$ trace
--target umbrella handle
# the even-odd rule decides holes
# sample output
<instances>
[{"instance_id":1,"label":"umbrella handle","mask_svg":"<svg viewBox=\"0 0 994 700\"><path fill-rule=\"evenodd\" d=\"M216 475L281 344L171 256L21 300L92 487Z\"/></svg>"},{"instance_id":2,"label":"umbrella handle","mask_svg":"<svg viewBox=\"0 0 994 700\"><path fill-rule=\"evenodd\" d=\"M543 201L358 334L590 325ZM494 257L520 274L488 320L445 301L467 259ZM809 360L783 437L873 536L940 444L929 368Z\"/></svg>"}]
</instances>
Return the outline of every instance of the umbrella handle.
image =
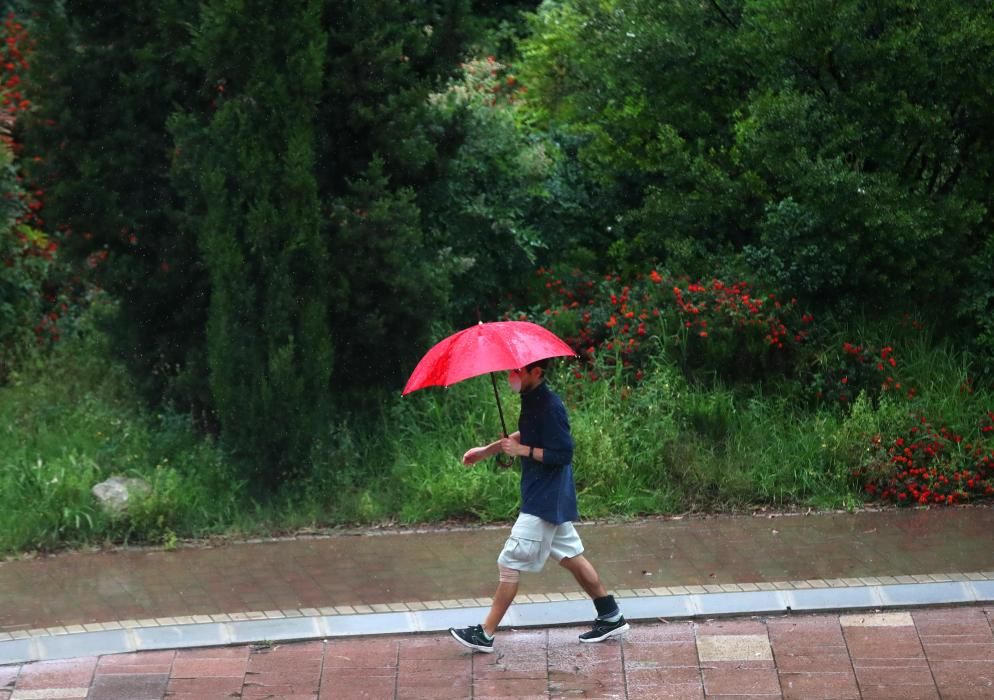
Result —
<instances>
[{"instance_id":1,"label":"umbrella handle","mask_svg":"<svg viewBox=\"0 0 994 700\"><path fill-rule=\"evenodd\" d=\"M490 372L494 394L498 409L502 431L502 435L504 438L508 437L507 430L497 388L495 373ZM514 463L513 459L504 455L498 455L496 458L498 465L503 468L510 468Z\"/></svg>"}]
</instances>

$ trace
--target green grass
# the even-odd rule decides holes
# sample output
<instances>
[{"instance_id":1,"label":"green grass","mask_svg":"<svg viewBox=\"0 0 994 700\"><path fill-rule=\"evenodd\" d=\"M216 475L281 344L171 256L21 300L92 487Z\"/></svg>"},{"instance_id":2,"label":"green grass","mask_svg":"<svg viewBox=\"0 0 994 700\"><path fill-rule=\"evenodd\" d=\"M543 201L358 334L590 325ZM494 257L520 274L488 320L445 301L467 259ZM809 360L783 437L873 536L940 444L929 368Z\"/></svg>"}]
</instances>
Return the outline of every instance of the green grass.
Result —
<instances>
[{"instance_id":1,"label":"green grass","mask_svg":"<svg viewBox=\"0 0 994 700\"><path fill-rule=\"evenodd\" d=\"M187 417L170 411L152 412L141 404L122 370L110 360L103 338L86 323L83 331L0 392L0 553L114 542L174 543L177 538L273 534L338 525L407 524L453 521L489 522L513 519L518 505L518 471L499 469L492 459L468 469L459 462L465 449L497 439L500 425L488 376L473 379L447 389L427 389L406 397L384 396L380 415L362 424L347 421L331 426L313 442L310 474L262 502L255 499L222 446L196 433ZM920 392L914 399L884 396L876 405L861 397L848 412L798 401L799 385L770 388L688 385L677 368L660 360L641 383L629 387L619 375L598 383L575 378L568 366L559 368L551 382L567 403L576 445L574 463L582 516L587 518L628 517L646 514L774 508L855 508L863 501L849 474L865 457L870 436L899 429L912 413L922 413L972 439L977 436L979 419L994 406L990 392L960 390L970 373L966 358L947 344L934 342L927 334L878 325L839 334L839 341L859 336L896 347L902 381ZM113 474L143 477L153 485L152 495L134 504L126 516L114 519L100 513L89 492L93 485ZM509 430L515 430L518 400L500 383Z\"/></svg>"},{"instance_id":2,"label":"green grass","mask_svg":"<svg viewBox=\"0 0 994 700\"><path fill-rule=\"evenodd\" d=\"M91 329L63 343L44 362L19 372L14 383L0 390L0 553L87 543L141 541L168 542L177 536L201 535L228 530L244 510L244 487L218 447L195 433L187 417L170 412L152 413L142 407L122 370L109 361L103 337ZM89 491L97 483L115 474L145 478L154 487L150 496L135 503L128 517L115 519L101 513Z\"/></svg>"}]
</instances>

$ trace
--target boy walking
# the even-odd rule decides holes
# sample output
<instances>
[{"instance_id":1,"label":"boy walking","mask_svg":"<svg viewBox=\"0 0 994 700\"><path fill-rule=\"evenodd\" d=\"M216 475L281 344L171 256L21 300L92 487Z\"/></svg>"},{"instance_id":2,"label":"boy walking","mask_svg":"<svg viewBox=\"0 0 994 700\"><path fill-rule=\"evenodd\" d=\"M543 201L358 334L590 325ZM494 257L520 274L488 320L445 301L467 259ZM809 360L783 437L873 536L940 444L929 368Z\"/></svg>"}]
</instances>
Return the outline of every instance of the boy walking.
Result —
<instances>
[{"instance_id":1,"label":"boy walking","mask_svg":"<svg viewBox=\"0 0 994 700\"><path fill-rule=\"evenodd\" d=\"M550 556L570 572L593 601L597 614L591 630L578 636L581 643L599 642L623 634L629 627L613 597L608 595L595 569L583 555L583 545L572 523L578 519L576 492L572 467L573 443L567 414L561 399L546 385L544 376L549 360L542 360L509 372L508 380L513 391L522 395L518 432L488 445L467 450L462 461L468 466L499 453L521 458L521 503L520 514L498 559L499 581L489 613L482 624L460 629L449 628L450 634L464 646L483 652L492 652L495 632L517 593L520 572L539 572Z\"/></svg>"}]
</instances>

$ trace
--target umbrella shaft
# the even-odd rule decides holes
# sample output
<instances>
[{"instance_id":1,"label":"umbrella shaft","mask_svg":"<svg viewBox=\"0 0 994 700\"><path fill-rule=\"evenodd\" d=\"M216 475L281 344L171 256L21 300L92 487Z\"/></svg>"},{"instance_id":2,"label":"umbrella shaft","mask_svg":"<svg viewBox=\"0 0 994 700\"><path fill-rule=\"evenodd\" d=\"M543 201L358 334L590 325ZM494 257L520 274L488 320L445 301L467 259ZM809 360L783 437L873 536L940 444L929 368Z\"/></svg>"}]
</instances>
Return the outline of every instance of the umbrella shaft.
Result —
<instances>
[{"instance_id":1,"label":"umbrella shaft","mask_svg":"<svg viewBox=\"0 0 994 700\"><path fill-rule=\"evenodd\" d=\"M495 397L497 404L501 424L503 437L508 437L508 434L505 422L497 388L495 373L491 372L490 374Z\"/></svg>"}]
</instances>

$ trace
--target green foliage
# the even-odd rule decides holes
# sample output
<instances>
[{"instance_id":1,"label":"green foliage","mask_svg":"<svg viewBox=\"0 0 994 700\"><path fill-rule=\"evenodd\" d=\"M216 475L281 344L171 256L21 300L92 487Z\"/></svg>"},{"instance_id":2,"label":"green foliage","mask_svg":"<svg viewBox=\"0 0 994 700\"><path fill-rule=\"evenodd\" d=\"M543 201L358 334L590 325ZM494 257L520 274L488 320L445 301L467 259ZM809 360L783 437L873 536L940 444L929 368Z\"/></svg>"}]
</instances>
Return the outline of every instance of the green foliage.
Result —
<instances>
[{"instance_id":1,"label":"green foliage","mask_svg":"<svg viewBox=\"0 0 994 700\"><path fill-rule=\"evenodd\" d=\"M532 19L532 34L523 42L521 74L529 89L529 106L541 124L568 131L584 140L578 154L590 178L612 195L601 200L616 223L609 255L614 266L642 268L652 259L695 277L708 273L714 258L739 254L757 275L823 309L885 307L895 296L919 305L941 297L943 308L960 307L982 330L987 304L962 261L982 250L990 228L992 135L985 116L994 106L982 79L994 60L994 13L988 3L927 1L913 4L844 2L642 2L638 0L580 0L542 5Z\"/></svg>"},{"instance_id":2,"label":"green foliage","mask_svg":"<svg viewBox=\"0 0 994 700\"><path fill-rule=\"evenodd\" d=\"M545 245L534 221L548 198L546 184L555 167L546 142L530 138L518 123L521 87L507 66L490 58L463 63L461 75L451 80L443 91L429 95L433 119L446 133L445 145L451 152L439 165L439 177L422 195L426 224L431 231L431 244L439 253L439 264L448 270L452 281L454 316L466 323L476 319L473 307L485 302L489 316L510 283L515 284L533 264Z\"/></svg>"},{"instance_id":3,"label":"green foliage","mask_svg":"<svg viewBox=\"0 0 994 700\"><path fill-rule=\"evenodd\" d=\"M525 13L533 10L541 4L541 0L471 0L470 6L471 16L468 21L471 38L471 53L481 55L494 55L502 59L515 54L517 42L527 35L528 30Z\"/></svg>"},{"instance_id":4,"label":"green foliage","mask_svg":"<svg viewBox=\"0 0 994 700\"><path fill-rule=\"evenodd\" d=\"M434 125L428 119L427 95L454 71L467 37L468 0L432 0L416 3L399 0L373 0L359 4L345 0L325 0L322 21L328 36L320 109L321 132L318 147L322 190L338 196L348 193L349 179L359 176L379 154L395 187L401 188L431 181L436 150L433 140Z\"/></svg>"},{"instance_id":5,"label":"green foliage","mask_svg":"<svg viewBox=\"0 0 994 700\"><path fill-rule=\"evenodd\" d=\"M965 338L965 342L975 357L979 382L989 387L994 387L994 227L991 227L975 253L968 258L966 266L969 270L959 305L959 318L965 322L965 329L957 336Z\"/></svg>"},{"instance_id":6,"label":"green foliage","mask_svg":"<svg viewBox=\"0 0 994 700\"><path fill-rule=\"evenodd\" d=\"M439 320L425 310L437 311L444 319L449 290L447 269L443 255L430 256L422 234L421 215L412 188L393 188L384 170L384 162L376 156L361 177L351 182L349 193L337 199L332 214L332 253L335 263L335 274L330 277L325 293L329 299L331 324L337 338L335 387L351 391L346 395L351 398L369 388L403 381L405 371L413 367L427 343L430 325Z\"/></svg>"},{"instance_id":7,"label":"green foliage","mask_svg":"<svg viewBox=\"0 0 994 700\"><path fill-rule=\"evenodd\" d=\"M53 549L65 546L106 541L159 543L179 535L189 537L227 530L246 509L245 486L222 451L195 431L188 417L165 410L154 414L144 408L123 368L108 360L108 342L96 329L98 315L115 312L99 299L84 317L77 332L64 339L43 362L20 373L19 382L0 388L0 519L0 553L28 549ZM126 515L114 519L101 512L90 492L92 486L114 474L145 478L153 487L149 497L130 504Z\"/></svg>"},{"instance_id":8,"label":"green foliage","mask_svg":"<svg viewBox=\"0 0 994 700\"><path fill-rule=\"evenodd\" d=\"M15 229L12 222L0 222L0 385L6 382L21 359L30 352L35 342L34 328L42 314L41 285L48 275L49 261L41 253L47 244L43 236L27 228Z\"/></svg>"},{"instance_id":9,"label":"green foliage","mask_svg":"<svg viewBox=\"0 0 994 700\"><path fill-rule=\"evenodd\" d=\"M211 277L211 306L206 330L211 389L226 442L251 459L254 473L265 487L275 485L305 465L311 437L328 414L328 386L333 357L324 287L332 271L321 235L321 215L314 169L317 113L315 107L320 96L326 36L320 27L320 2L297 9L272 9L265 2L246 10L242 3L222 0L206 5L194 50L205 73L226 89L216 97L216 110L201 133L180 121L177 127L202 189L204 216L199 242ZM251 56L244 55L241 42L250 35L256 38ZM285 41L287 31L299 40L288 52Z\"/></svg>"},{"instance_id":10,"label":"green foliage","mask_svg":"<svg viewBox=\"0 0 994 700\"><path fill-rule=\"evenodd\" d=\"M387 0L360 3L326 0L321 21L328 36L318 113L315 175L325 208L322 232L332 259L341 261L328 285L330 322L337 346L332 386L350 409L366 403L369 386L399 386L427 341L432 323L448 321L451 268L444 252L429 239L430 202L423 198L445 165L444 128L433 120L428 98L453 72L471 32L468 0L433 0L422 3Z\"/></svg>"},{"instance_id":11,"label":"green foliage","mask_svg":"<svg viewBox=\"0 0 994 700\"><path fill-rule=\"evenodd\" d=\"M644 263L646 257L659 259L694 276L703 273L702 256L721 249L725 240L737 241L750 216L727 154L732 143L729 121L754 81L737 45L735 25L715 3L678 2L654 3L620 0L609 2L584 1L544 4L533 18L532 34L522 45L523 62L520 69L539 122L581 136L579 159L605 194L599 205L608 209L613 244L610 250L612 267Z\"/></svg>"},{"instance_id":12,"label":"green foliage","mask_svg":"<svg viewBox=\"0 0 994 700\"><path fill-rule=\"evenodd\" d=\"M120 300L119 317L106 320L116 339L111 350L127 363L146 396L155 403L171 400L206 411L210 400L200 388L206 380L203 346L208 298L207 277L198 253L195 227L185 220L182 203L169 175L174 146L164 126L175 108L195 100L201 79L188 52L187 27L200 5L196 0L168 0L131 6L25 0L25 15L37 44L30 69L32 96L37 105L25 125L26 146L31 153L43 155L31 163L30 176L46 189L44 214L48 233L59 231L67 259L82 264L96 282Z\"/></svg>"},{"instance_id":13,"label":"green foliage","mask_svg":"<svg viewBox=\"0 0 994 700\"><path fill-rule=\"evenodd\" d=\"M674 478L670 454L680 437L674 405L685 388L683 381L671 367L660 366L645 385L633 390L620 383L609 381L590 383L569 374L566 380L560 379L567 401L575 444L574 467L581 513L587 517L609 517L621 514L635 514L674 510L681 507L683 485ZM606 366L601 371L610 372Z\"/></svg>"},{"instance_id":14,"label":"green foliage","mask_svg":"<svg viewBox=\"0 0 994 700\"><path fill-rule=\"evenodd\" d=\"M402 523L469 517L485 521L514 518L518 506L518 474L512 470L501 470L491 459L470 469L461 464L462 454L471 447L498 439L500 426L489 377L481 377L462 386L441 392L420 392L395 402L388 412L384 428L390 437L391 473L395 501ZM509 431L514 422L510 393L504 390L502 398Z\"/></svg>"},{"instance_id":15,"label":"green foliage","mask_svg":"<svg viewBox=\"0 0 994 700\"><path fill-rule=\"evenodd\" d=\"M72 269L58 252L58 243L39 231L22 222L0 229L0 384L18 381L18 372L39 361L43 355L67 333L71 333L89 290L83 285L73 282Z\"/></svg>"}]
</instances>

